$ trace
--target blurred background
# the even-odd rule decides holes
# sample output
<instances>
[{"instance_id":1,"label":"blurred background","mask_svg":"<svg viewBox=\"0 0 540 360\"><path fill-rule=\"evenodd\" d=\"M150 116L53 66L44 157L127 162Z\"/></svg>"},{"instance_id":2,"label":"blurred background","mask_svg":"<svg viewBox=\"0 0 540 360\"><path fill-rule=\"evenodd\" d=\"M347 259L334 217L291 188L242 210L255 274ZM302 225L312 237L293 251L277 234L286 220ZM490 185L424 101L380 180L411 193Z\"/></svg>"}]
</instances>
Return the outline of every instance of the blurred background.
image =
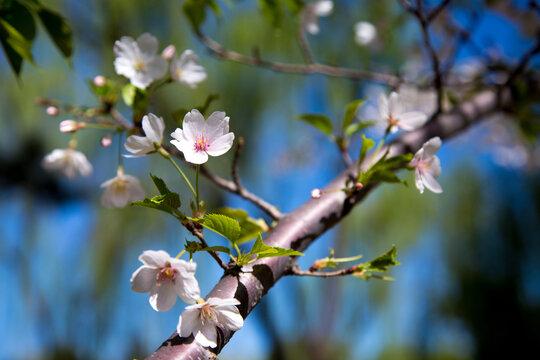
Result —
<instances>
[{"instance_id":1,"label":"blurred background","mask_svg":"<svg viewBox=\"0 0 540 360\"><path fill-rule=\"evenodd\" d=\"M246 187L288 213L309 199L311 189L324 186L344 168L339 153L326 137L294 117L302 113L323 113L339 124L345 105L355 99L368 98L358 115L363 121L374 117L377 92L390 90L369 82L283 74L217 60L198 42L181 10L182 1L117 0L113 1L50 0L42 3L64 15L73 32L74 50L70 67L41 28L32 49L37 67L26 63L18 80L2 54L0 61L0 359L120 359L145 358L173 332L185 304L179 301L170 312L157 313L148 305L148 295L131 292L129 279L140 264L136 258L147 248L176 254L190 236L174 219L145 208L105 209L100 205L101 183L116 175L119 138L108 149L98 145L103 132L88 129L78 135L79 147L95 167L91 177L69 180L41 169L41 159L54 148L65 148L71 136L58 132L58 123L69 116L50 117L35 102L36 97L53 98L65 104L99 105L86 81L99 74L127 82L114 74L113 42L125 35L135 38L148 31L160 40L160 50L173 43L179 51L194 49L209 77L194 90L176 83L162 88L150 100L149 111L166 118L166 142L180 119L173 115L177 109L199 107L210 94L220 94L209 110L224 110L230 118L231 130L246 141L239 172ZM395 282L348 278L284 278L275 285L219 356L223 359L474 359L492 358L505 351L540 353L540 164L538 94L528 94L527 102L510 113L499 114L442 145L441 153L443 194L420 193L412 186L382 185L338 226L320 238L298 262L305 269L333 248L338 258L362 253L368 260L396 245L401 265L390 270ZM395 0L349 1L336 1L332 15L320 18L320 34L308 36L317 60L325 63L395 73L420 80L430 73L429 59L422 48L420 27ZM454 1L432 30L435 45L442 50L450 38L450 25L471 30L471 37L460 45L450 71L472 83L469 94L482 84L504 82L505 66L513 66L533 44L539 27L535 1ZM295 63L303 62L295 35L299 20L284 6L278 30L264 19L255 1L218 1L222 14L217 18L209 12L203 31L232 49L249 55L256 46L264 58ZM124 160L125 171L140 178L148 194L155 194L148 172L161 177L186 200L191 196L169 163L157 156ZM257 208L203 180L201 187L209 209L224 206L247 209L252 217L268 217ZM221 270L208 255L196 253L197 275L204 296L220 278ZM377 29L377 37L367 45L356 44L353 26L357 21L370 21ZM229 179L232 151L224 157L210 159L207 167ZM428 92L417 95L417 107L429 107L434 98ZM466 94L449 91L448 105ZM210 244L223 245L223 239L209 235ZM353 140L351 155L357 154L358 142ZM531 68L538 70L538 59L532 59ZM129 119L128 107L119 109ZM412 174L402 174L413 185ZM440 2L425 1L427 7Z\"/></svg>"}]
</instances>

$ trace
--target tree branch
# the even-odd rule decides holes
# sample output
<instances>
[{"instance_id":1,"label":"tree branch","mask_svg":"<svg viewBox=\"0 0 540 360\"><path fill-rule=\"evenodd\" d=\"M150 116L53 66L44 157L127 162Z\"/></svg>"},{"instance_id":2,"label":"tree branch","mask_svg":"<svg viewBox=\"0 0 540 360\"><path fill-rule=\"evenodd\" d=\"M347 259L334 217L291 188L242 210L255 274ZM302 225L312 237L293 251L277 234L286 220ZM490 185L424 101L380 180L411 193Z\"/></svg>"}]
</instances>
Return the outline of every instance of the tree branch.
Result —
<instances>
[{"instance_id":1,"label":"tree branch","mask_svg":"<svg viewBox=\"0 0 540 360\"><path fill-rule=\"evenodd\" d=\"M305 276L324 278L328 278L333 277L350 275L354 273L358 269L358 265L353 266L345 269L328 272L322 272L308 271L302 270L295 264L286 275Z\"/></svg>"},{"instance_id":2,"label":"tree branch","mask_svg":"<svg viewBox=\"0 0 540 360\"><path fill-rule=\"evenodd\" d=\"M318 199L312 199L281 219L265 238L265 244L303 251L321 235L343 219L377 184L370 184L361 190L348 195L344 192L328 192ZM439 116L422 128L402 135L391 144L390 156L415 151L426 141L435 135L446 139L458 134L474 123L493 113L510 102L509 91L486 90L479 93L470 100ZM226 273L208 295L208 297L237 298L241 303L238 307L241 314L245 319L272 286L283 276L290 272L296 264L296 259L291 257L263 258L243 267L241 273ZM158 348L148 359L153 360L173 359L177 360L190 359L210 360L215 358L235 332L220 331L217 349L205 348L194 341L193 337L181 338L175 333ZM339 175L326 189L342 188L351 175L356 173L357 168L354 164ZM366 161L370 162L369 156Z\"/></svg>"}]
</instances>

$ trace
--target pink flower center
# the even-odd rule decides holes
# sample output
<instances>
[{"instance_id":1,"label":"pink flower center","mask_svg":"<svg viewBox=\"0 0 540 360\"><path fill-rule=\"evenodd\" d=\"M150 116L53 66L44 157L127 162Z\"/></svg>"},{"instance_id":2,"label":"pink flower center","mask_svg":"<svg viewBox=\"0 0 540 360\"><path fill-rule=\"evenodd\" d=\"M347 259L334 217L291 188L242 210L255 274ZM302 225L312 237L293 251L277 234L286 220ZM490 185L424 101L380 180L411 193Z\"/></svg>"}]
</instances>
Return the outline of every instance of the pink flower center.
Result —
<instances>
[{"instance_id":1,"label":"pink flower center","mask_svg":"<svg viewBox=\"0 0 540 360\"><path fill-rule=\"evenodd\" d=\"M217 317L216 317L214 309L212 308L210 304L206 303L200 310L200 317L203 325L204 325L206 321L211 321L215 323L217 322Z\"/></svg>"},{"instance_id":2,"label":"pink flower center","mask_svg":"<svg viewBox=\"0 0 540 360\"><path fill-rule=\"evenodd\" d=\"M171 281L171 282L175 279L177 272L177 270L173 268L170 262L166 262L165 266L158 272L156 276L156 280L158 281L158 284L165 281Z\"/></svg>"},{"instance_id":3,"label":"pink flower center","mask_svg":"<svg viewBox=\"0 0 540 360\"><path fill-rule=\"evenodd\" d=\"M209 146L209 141L207 136L203 133L203 134L198 135L195 140L194 148L196 152L204 152L208 150Z\"/></svg>"}]
</instances>

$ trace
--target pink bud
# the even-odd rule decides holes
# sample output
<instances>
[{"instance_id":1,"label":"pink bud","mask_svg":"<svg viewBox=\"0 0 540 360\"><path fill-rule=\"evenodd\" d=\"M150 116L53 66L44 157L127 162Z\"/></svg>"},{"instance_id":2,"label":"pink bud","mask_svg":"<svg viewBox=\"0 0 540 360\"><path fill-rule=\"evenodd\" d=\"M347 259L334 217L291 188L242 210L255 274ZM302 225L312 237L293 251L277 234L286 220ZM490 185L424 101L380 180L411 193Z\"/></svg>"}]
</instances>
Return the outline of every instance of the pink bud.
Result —
<instances>
[{"instance_id":1,"label":"pink bud","mask_svg":"<svg viewBox=\"0 0 540 360\"><path fill-rule=\"evenodd\" d=\"M71 133L77 131L79 127L77 122L73 120L65 120L61 122L60 121L59 128L60 132L65 133Z\"/></svg>"},{"instance_id":2,"label":"pink bud","mask_svg":"<svg viewBox=\"0 0 540 360\"><path fill-rule=\"evenodd\" d=\"M106 135L102 137L100 141L102 147L109 147L112 143L111 135Z\"/></svg>"},{"instance_id":3,"label":"pink bud","mask_svg":"<svg viewBox=\"0 0 540 360\"><path fill-rule=\"evenodd\" d=\"M321 190L316 188L311 191L311 196L313 199L317 199L321 197L322 196L322 192Z\"/></svg>"},{"instance_id":4,"label":"pink bud","mask_svg":"<svg viewBox=\"0 0 540 360\"><path fill-rule=\"evenodd\" d=\"M97 75L93 80L94 85L99 86L97 87L101 87L107 84L107 80L104 76L100 75Z\"/></svg>"},{"instance_id":5,"label":"pink bud","mask_svg":"<svg viewBox=\"0 0 540 360\"><path fill-rule=\"evenodd\" d=\"M354 185L354 189L358 191L362 189L365 186L360 182L356 182Z\"/></svg>"},{"instance_id":6,"label":"pink bud","mask_svg":"<svg viewBox=\"0 0 540 360\"><path fill-rule=\"evenodd\" d=\"M174 45L169 45L162 51L161 55L164 59L169 60L170 60L174 57L175 53L176 50Z\"/></svg>"},{"instance_id":7,"label":"pink bud","mask_svg":"<svg viewBox=\"0 0 540 360\"><path fill-rule=\"evenodd\" d=\"M54 106L50 106L46 108L46 114L50 116L57 116L60 112L58 108Z\"/></svg>"}]
</instances>

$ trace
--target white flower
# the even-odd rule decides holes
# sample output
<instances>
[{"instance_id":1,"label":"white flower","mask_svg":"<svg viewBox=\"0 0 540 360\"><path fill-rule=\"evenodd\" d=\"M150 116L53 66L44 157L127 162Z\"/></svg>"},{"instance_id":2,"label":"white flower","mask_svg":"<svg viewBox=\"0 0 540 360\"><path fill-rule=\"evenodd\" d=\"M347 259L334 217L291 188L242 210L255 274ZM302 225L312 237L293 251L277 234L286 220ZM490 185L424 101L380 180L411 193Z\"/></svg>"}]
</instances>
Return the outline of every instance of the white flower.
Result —
<instances>
[{"instance_id":1,"label":"white flower","mask_svg":"<svg viewBox=\"0 0 540 360\"><path fill-rule=\"evenodd\" d=\"M91 165L84 154L71 148L66 149L56 149L47 155L45 157L42 162L42 166L47 170L52 171L60 171L65 176L69 178L75 178L78 173L85 177L90 175L93 169Z\"/></svg>"},{"instance_id":2,"label":"white flower","mask_svg":"<svg viewBox=\"0 0 540 360\"><path fill-rule=\"evenodd\" d=\"M124 145L124 147L130 152L134 155L123 155L127 157L137 157L146 155L156 150L155 143L159 145L162 143L163 137L163 133L165 126L163 119L151 113L144 116L142 122L142 127L146 136L142 136L132 135L128 137Z\"/></svg>"},{"instance_id":3,"label":"white flower","mask_svg":"<svg viewBox=\"0 0 540 360\"><path fill-rule=\"evenodd\" d=\"M395 91L390 94L389 100L382 92L379 96L378 103L380 116L382 120L387 122L390 132L394 133L400 129L406 130L407 131L416 129L422 126L429 119L425 113L418 111L403 111L403 105L400 100L399 96Z\"/></svg>"},{"instance_id":4,"label":"white flower","mask_svg":"<svg viewBox=\"0 0 540 360\"><path fill-rule=\"evenodd\" d=\"M138 201L144 198L145 194L138 179L133 176L124 174L123 170L120 166L117 172L117 176L102 183L100 187L105 188L105 190L101 198L102 205L106 207L124 207L134 201Z\"/></svg>"},{"instance_id":5,"label":"white flower","mask_svg":"<svg viewBox=\"0 0 540 360\"><path fill-rule=\"evenodd\" d=\"M213 156L219 156L227 152L232 146L234 139L234 134L229 131L229 117L225 115L225 112L213 112L206 121L201 113L198 110L194 109L185 115L183 122L183 130L178 128L170 135L175 139L170 142L183 153L186 161L195 164L200 164L205 163L208 159L208 155Z\"/></svg>"},{"instance_id":6,"label":"white flower","mask_svg":"<svg viewBox=\"0 0 540 360\"><path fill-rule=\"evenodd\" d=\"M144 89L150 85L153 81L164 76L167 70L167 61L157 53L158 49L158 43L157 39L148 33L143 33L136 41L129 37L125 36L115 42L114 47L114 51L117 57L114 62L115 70L119 75L122 75L130 79L131 84L139 88Z\"/></svg>"},{"instance_id":7,"label":"white flower","mask_svg":"<svg viewBox=\"0 0 540 360\"><path fill-rule=\"evenodd\" d=\"M174 80L186 85L192 88L195 88L197 83L201 82L206 79L207 75L204 68L198 64L198 58L196 54L191 50L187 49L181 55L179 59L172 60L171 65L171 75Z\"/></svg>"},{"instance_id":8,"label":"white flower","mask_svg":"<svg viewBox=\"0 0 540 360\"><path fill-rule=\"evenodd\" d=\"M317 199L321 198L322 194L322 191L320 189L316 188L311 191L311 196L313 199Z\"/></svg>"},{"instance_id":9,"label":"white flower","mask_svg":"<svg viewBox=\"0 0 540 360\"><path fill-rule=\"evenodd\" d=\"M235 331L239 330L243 325L244 321L236 305L241 303L235 299L224 299L212 297L206 301L199 299L195 305L187 306L183 314L180 316L177 328L178 334L182 337L187 337L193 334L195 339L201 346L213 348L217 346L217 326L224 330Z\"/></svg>"},{"instance_id":10,"label":"white flower","mask_svg":"<svg viewBox=\"0 0 540 360\"><path fill-rule=\"evenodd\" d=\"M200 292L198 282L194 276L196 268L196 263L170 257L168 253L162 250L157 251L147 250L140 255L139 259L144 265L140 267L134 272L130 281L132 285L132 290L139 293L150 292L149 302L156 311L167 311L171 309L176 302L177 295L186 303L194 303L200 296Z\"/></svg>"},{"instance_id":11,"label":"white flower","mask_svg":"<svg viewBox=\"0 0 540 360\"><path fill-rule=\"evenodd\" d=\"M357 44L362 45L367 45L371 43L375 38L377 34L377 31L374 25L368 22L360 21L355 24L354 26L355 40Z\"/></svg>"},{"instance_id":12,"label":"white flower","mask_svg":"<svg viewBox=\"0 0 540 360\"><path fill-rule=\"evenodd\" d=\"M319 0L315 2L310 3L305 6L304 15L304 26L307 32L313 35L319 34L319 28L318 17L326 17L332 13L334 3L330 0Z\"/></svg>"},{"instance_id":13,"label":"white flower","mask_svg":"<svg viewBox=\"0 0 540 360\"><path fill-rule=\"evenodd\" d=\"M415 183L420 193L424 193L424 186L434 193L442 193L443 191L440 185L435 179L440 176L441 172L440 160L435 154L440 148L442 143L440 137L434 137L427 141L416 153L410 163L410 166L415 167Z\"/></svg>"}]
</instances>

